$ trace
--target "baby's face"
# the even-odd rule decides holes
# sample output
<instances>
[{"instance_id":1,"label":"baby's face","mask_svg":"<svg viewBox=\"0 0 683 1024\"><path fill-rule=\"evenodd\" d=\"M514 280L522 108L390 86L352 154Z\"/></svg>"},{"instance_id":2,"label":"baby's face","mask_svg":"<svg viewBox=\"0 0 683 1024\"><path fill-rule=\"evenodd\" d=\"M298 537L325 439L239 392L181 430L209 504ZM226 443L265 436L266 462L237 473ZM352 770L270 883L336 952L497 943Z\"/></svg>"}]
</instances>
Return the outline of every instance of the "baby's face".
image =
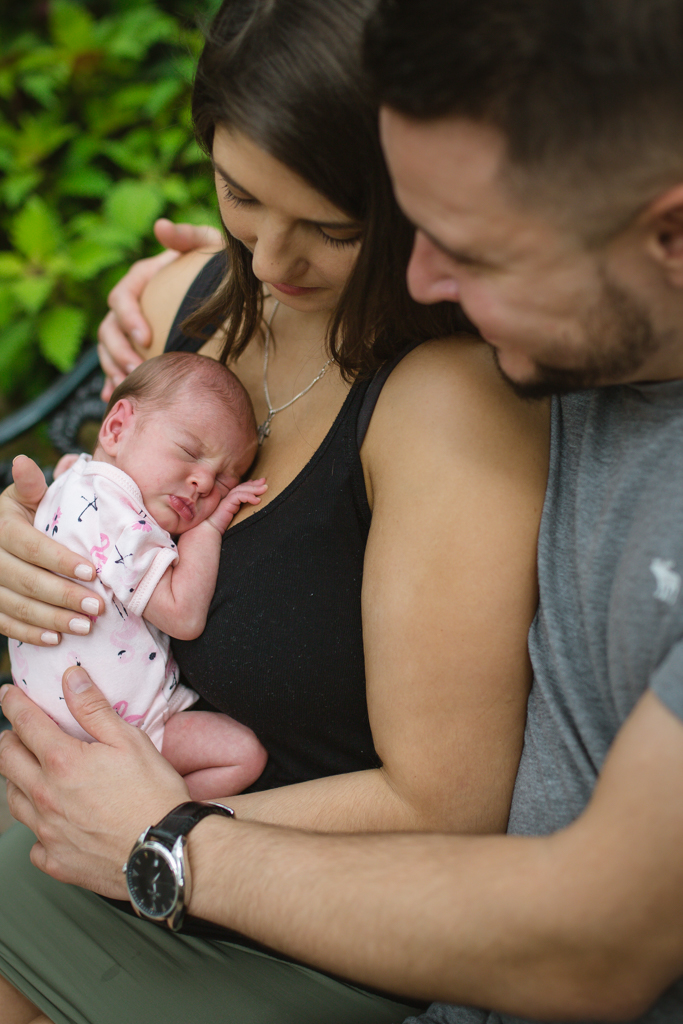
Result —
<instances>
[{"instance_id":1,"label":"baby's face","mask_svg":"<svg viewBox=\"0 0 683 1024\"><path fill-rule=\"evenodd\" d=\"M137 413L134 428L127 442L117 454L116 465L133 479L140 489L145 507L159 524L171 534L181 534L197 526L212 514L221 500L239 481L254 459L257 443L217 399L210 397L205 401L179 401L162 410Z\"/></svg>"}]
</instances>

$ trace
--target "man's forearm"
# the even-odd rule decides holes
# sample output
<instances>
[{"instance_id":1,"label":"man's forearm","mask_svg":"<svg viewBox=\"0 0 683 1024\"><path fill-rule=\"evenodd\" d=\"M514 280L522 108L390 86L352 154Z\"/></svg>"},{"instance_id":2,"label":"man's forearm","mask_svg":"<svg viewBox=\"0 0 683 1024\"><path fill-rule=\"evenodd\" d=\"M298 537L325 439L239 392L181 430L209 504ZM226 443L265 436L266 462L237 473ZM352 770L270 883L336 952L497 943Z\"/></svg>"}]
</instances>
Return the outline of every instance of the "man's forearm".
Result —
<instances>
[{"instance_id":1,"label":"man's forearm","mask_svg":"<svg viewBox=\"0 0 683 1024\"><path fill-rule=\"evenodd\" d=\"M501 942L502 911L500 887L490 880L503 876L508 884L516 874L516 891L529 890L521 905L534 899L535 880L545 855L545 840L451 837L428 835L320 836L263 826L210 819L195 830L189 844L194 888L190 912L235 929L318 968L404 995L500 1008L543 1016L548 1009L542 998L530 999L528 965L525 980L520 984L521 955L517 945L518 929L511 930L509 942ZM458 877L468 880L461 888L457 883Z\"/></svg>"},{"instance_id":2,"label":"man's forearm","mask_svg":"<svg viewBox=\"0 0 683 1024\"><path fill-rule=\"evenodd\" d=\"M410 835L314 835L239 821L206 820L190 837L190 857L196 884L191 911L234 928L292 956L357 981L411 996L482 1007L541 1020L630 1020L642 1014L683 971L683 814L683 724L652 695L645 695L615 741L587 809L569 828L548 837Z\"/></svg>"},{"instance_id":3,"label":"man's forearm","mask_svg":"<svg viewBox=\"0 0 683 1024\"><path fill-rule=\"evenodd\" d=\"M410 996L481 1007L543 1020L630 1019L642 1010L643 989L637 962L624 961L620 920L613 920L614 938L606 942L602 929L611 915L610 906L601 909L600 872L576 885L577 869L568 885L562 880L571 846L557 837L543 838L412 835L344 836L314 835L237 821L210 819L195 830L189 846L195 888L190 912L237 930L309 964L385 990Z\"/></svg>"}]
</instances>

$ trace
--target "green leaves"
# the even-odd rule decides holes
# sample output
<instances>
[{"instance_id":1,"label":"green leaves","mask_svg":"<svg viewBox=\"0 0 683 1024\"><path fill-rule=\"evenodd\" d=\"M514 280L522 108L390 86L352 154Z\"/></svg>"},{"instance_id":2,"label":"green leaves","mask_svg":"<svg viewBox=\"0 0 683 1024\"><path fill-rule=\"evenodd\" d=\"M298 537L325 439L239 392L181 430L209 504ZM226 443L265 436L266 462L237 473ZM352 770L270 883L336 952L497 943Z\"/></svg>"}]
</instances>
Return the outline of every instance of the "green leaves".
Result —
<instances>
[{"instance_id":1,"label":"green leaves","mask_svg":"<svg viewBox=\"0 0 683 1024\"><path fill-rule=\"evenodd\" d=\"M55 213L39 196L35 195L30 197L23 209L15 216L11 223L10 235L16 249L36 264L40 263L56 249L61 239L61 228Z\"/></svg>"},{"instance_id":2,"label":"green leaves","mask_svg":"<svg viewBox=\"0 0 683 1024\"><path fill-rule=\"evenodd\" d=\"M78 307L63 305L59 305L46 312L38 321L38 334L41 350L46 359L63 372L72 366L79 351L86 327L87 319L85 312Z\"/></svg>"},{"instance_id":3,"label":"green leaves","mask_svg":"<svg viewBox=\"0 0 683 1024\"><path fill-rule=\"evenodd\" d=\"M118 183L111 191L105 200L104 211L107 218L113 225L126 229L136 239L150 233L154 220L159 216L165 205L164 195L160 187L152 182L139 182L130 180Z\"/></svg>"},{"instance_id":4,"label":"green leaves","mask_svg":"<svg viewBox=\"0 0 683 1024\"><path fill-rule=\"evenodd\" d=\"M106 293L134 259L157 251L151 231L156 216L217 223L211 175L192 138L189 110L193 57L201 47L201 35L191 25L196 12L196 0L102 0L51 0L44 4L17 4L3 21L0 37L0 390L22 400L21 388L35 388L49 365L62 372L72 365L85 338L93 338L106 309ZM220 0L201 0L200 18L205 22Z\"/></svg>"}]
</instances>

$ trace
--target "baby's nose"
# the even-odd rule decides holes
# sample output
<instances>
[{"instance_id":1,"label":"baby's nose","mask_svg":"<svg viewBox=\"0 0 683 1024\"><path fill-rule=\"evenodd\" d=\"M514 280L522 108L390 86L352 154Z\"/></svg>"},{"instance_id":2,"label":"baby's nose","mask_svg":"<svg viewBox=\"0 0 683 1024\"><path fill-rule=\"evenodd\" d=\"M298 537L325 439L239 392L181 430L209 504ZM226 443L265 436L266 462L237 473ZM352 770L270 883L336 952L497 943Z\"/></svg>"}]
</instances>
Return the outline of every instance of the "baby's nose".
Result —
<instances>
[{"instance_id":1,"label":"baby's nose","mask_svg":"<svg viewBox=\"0 0 683 1024\"><path fill-rule=\"evenodd\" d=\"M205 495L209 494L212 490L215 484L215 474L207 467L197 466L192 476L193 482L200 494Z\"/></svg>"}]
</instances>

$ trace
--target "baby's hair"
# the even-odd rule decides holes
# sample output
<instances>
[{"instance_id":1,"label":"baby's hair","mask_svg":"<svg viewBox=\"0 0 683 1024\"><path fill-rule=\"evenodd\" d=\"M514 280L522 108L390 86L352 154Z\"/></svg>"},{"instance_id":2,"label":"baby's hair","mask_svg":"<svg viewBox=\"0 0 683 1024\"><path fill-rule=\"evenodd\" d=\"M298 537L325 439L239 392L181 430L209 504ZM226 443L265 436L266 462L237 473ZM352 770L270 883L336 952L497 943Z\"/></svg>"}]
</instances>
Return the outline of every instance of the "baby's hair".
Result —
<instances>
[{"instance_id":1,"label":"baby's hair","mask_svg":"<svg viewBox=\"0 0 683 1024\"><path fill-rule=\"evenodd\" d=\"M209 393L222 401L244 427L246 432L256 436L256 421L251 401L245 388L235 375L226 366L211 358L197 354L184 352L172 352L163 354L145 361L124 379L113 392L104 414L105 418L119 400L128 399L135 405L144 403L144 407L158 411L169 407L183 390L205 395Z\"/></svg>"}]
</instances>

